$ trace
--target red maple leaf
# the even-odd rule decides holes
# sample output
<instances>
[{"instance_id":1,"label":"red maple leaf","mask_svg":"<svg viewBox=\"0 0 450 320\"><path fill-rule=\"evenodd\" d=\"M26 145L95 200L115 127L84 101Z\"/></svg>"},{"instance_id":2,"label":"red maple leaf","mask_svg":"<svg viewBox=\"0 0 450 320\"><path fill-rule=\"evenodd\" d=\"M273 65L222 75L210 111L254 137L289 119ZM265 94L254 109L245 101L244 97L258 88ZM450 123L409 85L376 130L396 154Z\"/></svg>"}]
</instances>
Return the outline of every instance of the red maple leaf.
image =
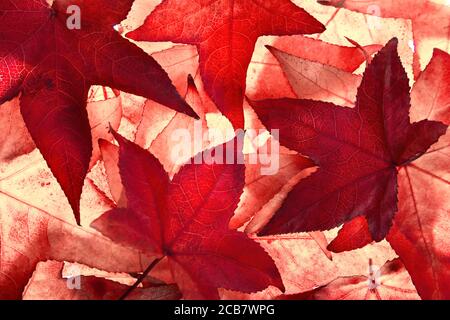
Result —
<instances>
[{"instance_id":1,"label":"red maple leaf","mask_svg":"<svg viewBox=\"0 0 450 320\"><path fill-rule=\"evenodd\" d=\"M448 266L449 254L447 239L449 227L447 222L450 194L450 182L448 176L448 154L450 133L446 133L424 156L410 164L401 168L399 172L399 211L395 218L394 223L386 239L394 249L405 265L422 299L446 299L450 298L450 292L445 284L450 282L450 274ZM450 101L449 86L450 55L440 50L436 49L428 66L420 75L411 92L413 110L411 112L414 117L420 119L426 116L434 120L438 120L448 124L450 119L448 105ZM363 247L373 241L368 227L367 220L363 217L357 217L344 225L337 236L328 247L331 251L338 252L348 251Z\"/></svg>"},{"instance_id":2,"label":"red maple leaf","mask_svg":"<svg viewBox=\"0 0 450 320\"><path fill-rule=\"evenodd\" d=\"M32 137L64 191L79 223L79 202L83 184L88 168L92 152L91 134L86 109L86 101L89 88L92 84L104 85L150 98L175 109L193 115L192 111L178 94L164 70L149 56L136 46L120 36L112 27L125 18L134 0L105 1L55 0L50 7L45 0L3 0L0 4L0 104L11 99L21 93L20 104L22 116ZM67 23L69 16L66 12L71 4L80 7L81 19L80 29L69 29Z\"/></svg>"},{"instance_id":3,"label":"red maple leaf","mask_svg":"<svg viewBox=\"0 0 450 320\"><path fill-rule=\"evenodd\" d=\"M297 7L289 0L204 0L198 1L164 0L147 18L143 26L126 35L135 40L142 41L168 41L196 45L198 49L200 58L200 70L206 90L223 114L228 117L235 127L243 129L244 121L242 107L245 90L247 69L250 62L258 36L269 35L286 35L319 33L324 31L324 26L305 11Z\"/></svg>"},{"instance_id":4,"label":"red maple leaf","mask_svg":"<svg viewBox=\"0 0 450 320\"><path fill-rule=\"evenodd\" d=\"M168 257L172 273L186 299L199 298L215 299L219 297L217 287L246 292L259 291L271 285L284 289L280 275L272 259L258 243L243 233L228 229L228 224L237 206L244 187L245 165L237 164L226 164L226 154L237 150L226 149L223 155L223 164L188 164L181 168L171 181L158 160L151 154L137 145L114 133L120 145L119 152L119 165L122 182L126 191L127 209L120 208L109 211L93 222L92 226L108 237L118 242L146 252ZM219 157L216 149L212 149L210 155Z\"/></svg>"},{"instance_id":5,"label":"red maple leaf","mask_svg":"<svg viewBox=\"0 0 450 320\"><path fill-rule=\"evenodd\" d=\"M280 142L287 147L310 157L321 169L300 182L290 193L284 204L269 223L263 230L262 234L272 234L331 229L359 215L365 215L373 239L379 241L385 237L388 232L397 209L397 179L398 169L414 161L426 152L447 130L447 126L439 122L425 120L411 124L409 116L410 102L410 91L408 79L397 53L397 40L393 39L377 54L366 70L359 88L355 108L346 108L318 101L286 99L260 101L253 103L255 110L264 124L271 129L280 129Z\"/></svg>"}]
</instances>

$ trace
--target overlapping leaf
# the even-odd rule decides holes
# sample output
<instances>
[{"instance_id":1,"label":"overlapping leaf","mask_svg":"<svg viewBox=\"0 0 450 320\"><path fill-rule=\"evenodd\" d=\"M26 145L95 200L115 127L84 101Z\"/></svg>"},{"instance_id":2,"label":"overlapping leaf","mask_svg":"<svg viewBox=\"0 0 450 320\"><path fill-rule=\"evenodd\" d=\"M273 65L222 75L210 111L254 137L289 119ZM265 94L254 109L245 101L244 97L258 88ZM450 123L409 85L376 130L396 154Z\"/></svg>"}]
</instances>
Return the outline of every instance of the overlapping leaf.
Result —
<instances>
[{"instance_id":1,"label":"overlapping leaf","mask_svg":"<svg viewBox=\"0 0 450 320\"><path fill-rule=\"evenodd\" d=\"M365 72L358 94L355 108L351 109L315 101L286 99L255 102L253 104L262 122L270 128L280 128L280 143L310 157L320 168L317 172L299 183L290 193L282 207L262 232L268 234L329 229L362 214L367 218L372 236L377 242L385 237L392 223L393 217L397 210L397 167L403 166L415 160L426 152L445 132L447 128L443 123L425 120L411 124L409 117L410 101L408 80L396 51L397 41L392 39L376 56Z\"/></svg>"},{"instance_id":2,"label":"overlapping leaf","mask_svg":"<svg viewBox=\"0 0 450 320\"><path fill-rule=\"evenodd\" d=\"M103 85L144 96L155 100L175 109L193 115L191 110L178 94L163 69L149 56L140 49L121 37L112 27L125 18L132 4L133 0L107 1L78 1L55 0L50 7L45 0L5 0L0 5L0 104L11 99L21 92L20 103L22 116L32 137L64 191L78 221L80 196L92 153L91 134L86 109L86 101L89 87L94 84ZM69 28L69 6L76 6L81 14L80 25Z\"/></svg>"},{"instance_id":3,"label":"overlapping leaf","mask_svg":"<svg viewBox=\"0 0 450 320\"><path fill-rule=\"evenodd\" d=\"M271 285L283 288L280 276L272 260L262 247L243 233L229 230L228 223L238 203L244 185L244 166L239 164L226 164L227 154L231 152L237 162L237 142L225 149L221 155L218 148L204 154L222 161L222 164L187 164L177 173L171 181L161 165L154 156L115 133L120 145L119 168L128 201L127 209L116 209L108 212L94 222L93 226L107 236L119 242L146 252L151 252L168 257L171 270L185 298L218 298L217 287L247 292L259 291Z\"/></svg>"},{"instance_id":4,"label":"overlapping leaf","mask_svg":"<svg viewBox=\"0 0 450 320\"><path fill-rule=\"evenodd\" d=\"M55 261L48 261L38 263L37 267L24 292L23 297L24 300L118 300L128 288L128 286L109 280L93 276L77 276L80 278L62 278L63 263ZM176 285L161 285L157 286L136 289L126 298L129 300L176 300L181 297L180 293ZM75 286L75 281L79 281L79 288ZM72 283L73 288L69 288Z\"/></svg>"},{"instance_id":5,"label":"overlapping leaf","mask_svg":"<svg viewBox=\"0 0 450 320\"><path fill-rule=\"evenodd\" d=\"M450 189L448 160L449 132L424 155L412 163L400 169L399 174L399 211L395 219L394 224L387 238L402 260L411 276L421 297L425 299L447 299L450 295L446 285L442 285L450 281L448 270L450 256L447 236L449 229L447 221L449 206L448 202ZM430 63L413 87L411 117L415 120L421 120L425 117L448 124L450 113L448 108L450 101L449 91L450 79L450 72L448 68L450 61L449 55L437 49ZM365 246L372 241L366 220L362 217L358 217L343 226L337 237L330 245L329 249L336 252L351 250Z\"/></svg>"},{"instance_id":6,"label":"overlapping leaf","mask_svg":"<svg viewBox=\"0 0 450 320\"><path fill-rule=\"evenodd\" d=\"M142 41L168 41L196 45L198 49L200 58L200 70L206 90L224 115L228 117L235 127L244 128L244 121L242 107L245 90L247 68L251 59L257 38L263 35L285 35L318 33L324 30L323 25L302 9L298 8L290 0L275 0L265 1L243 0L234 1L228 0L212 1L208 0L188 2L181 0L166 0L159 4L146 20L143 26L126 35L135 40ZM210 20L211 15L216 18Z\"/></svg>"},{"instance_id":7,"label":"overlapping leaf","mask_svg":"<svg viewBox=\"0 0 450 320\"><path fill-rule=\"evenodd\" d=\"M300 300L415 300L420 299L416 291L407 272L399 259L395 259L386 263L381 269L377 270L370 266L372 268L372 275L364 276L341 277L322 287L295 295L290 295L280 296L279 299Z\"/></svg>"}]
</instances>

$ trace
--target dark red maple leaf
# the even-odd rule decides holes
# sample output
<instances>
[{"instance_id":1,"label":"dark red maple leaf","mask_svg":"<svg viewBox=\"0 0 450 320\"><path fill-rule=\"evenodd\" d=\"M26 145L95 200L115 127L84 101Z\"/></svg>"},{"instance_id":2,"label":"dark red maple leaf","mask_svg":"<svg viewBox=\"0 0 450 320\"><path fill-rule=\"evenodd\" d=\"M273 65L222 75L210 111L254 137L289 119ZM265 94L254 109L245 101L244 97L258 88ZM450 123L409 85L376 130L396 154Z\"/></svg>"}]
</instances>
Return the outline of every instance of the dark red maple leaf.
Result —
<instances>
[{"instance_id":1,"label":"dark red maple leaf","mask_svg":"<svg viewBox=\"0 0 450 320\"><path fill-rule=\"evenodd\" d=\"M450 194L448 155L450 132L443 137L420 158L399 170L399 210L395 217L394 223L386 239L402 260L410 274L420 296L424 299L449 299L450 291L447 286L442 284L450 283L448 237L449 226L447 222ZM434 53L431 61L425 70L420 75L411 92L412 104L411 116L417 119L428 118L449 124L450 114L448 107L450 100L449 90L450 82L449 74L450 66L450 55L437 49ZM358 217L343 225L336 238L329 245L329 250L336 252L348 251L363 247L373 241L367 221L364 217Z\"/></svg>"},{"instance_id":2,"label":"dark red maple leaf","mask_svg":"<svg viewBox=\"0 0 450 320\"><path fill-rule=\"evenodd\" d=\"M243 129L244 121L242 107L245 88L247 69L251 59L257 38L263 35L286 35L319 33L324 31L324 26L305 11L297 7L289 0L204 0L198 1L164 0L147 18L143 26L128 34L130 38L140 41L168 41L196 45L198 49L200 58L200 69L205 88L223 114L228 117L235 127Z\"/></svg>"},{"instance_id":3,"label":"dark red maple leaf","mask_svg":"<svg viewBox=\"0 0 450 320\"><path fill-rule=\"evenodd\" d=\"M447 130L447 126L439 122L425 120L411 124L409 119L410 99L408 79L397 53L397 40L393 39L377 54L366 70L359 88L355 108L346 108L318 101L286 99L260 101L252 103L263 124L272 129L280 129L280 143L309 157L321 168L316 172L300 182L290 193L284 204L263 230L262 234L270 234L331 229L359 215L364 215L367 220L373 239L379 241L385 237L392 223L392 219L397 210L397 169L413 161L425 153Z\"/></svg>"},{"instance_id":4,"label":"dark red maple leaf","mask_svg":"<svg viewBox=\"0 0 450 320\"><path fill-rule=\"evenodd\" d=\"M171 270L185 298L201 298L214 299L218 298L217 287L246 292L259 291L271 285L284 289L280 275L272 259L257 242L249 238L246 234L229 229L228 224L237 206L243 190L245 169L243 164L186 164L174 177L171 181L158 160L151 154L137 145L114 133L120 145L119 154L119 165L122 182L125 188L128 206L109 211L93 222L92 226L108 237L118 242L146 252L168 257ZM237 151L228 145L221 159L226 163L226 153ZM214 148L211 152L213 157L220 155Z\"/></svg>"},{"instance_id":5,"label":"dark red maple leaf","mask_svg":"<svg viewBox=\"0 0 450 320\"><path fill-rule=\"evenodd\" d=\"M86 175L92 151L91 135L86 108L86 101L89 88L92 84L104 85L146 97L190 115L195 115L178 94L164 70L148 55L114 31L113 26L125 18L134 0L105 1L69 0L55 0L50 7L45 0L1 0L0 8L0 104L11 99L20 93L21 112L31 136L40 150L65 193L79 222L79 203L84 179ZM66 13L70 5L79 6L81 14L81 29L70 30L67 25L68 14Z\"/></svg>"}]
</instances>

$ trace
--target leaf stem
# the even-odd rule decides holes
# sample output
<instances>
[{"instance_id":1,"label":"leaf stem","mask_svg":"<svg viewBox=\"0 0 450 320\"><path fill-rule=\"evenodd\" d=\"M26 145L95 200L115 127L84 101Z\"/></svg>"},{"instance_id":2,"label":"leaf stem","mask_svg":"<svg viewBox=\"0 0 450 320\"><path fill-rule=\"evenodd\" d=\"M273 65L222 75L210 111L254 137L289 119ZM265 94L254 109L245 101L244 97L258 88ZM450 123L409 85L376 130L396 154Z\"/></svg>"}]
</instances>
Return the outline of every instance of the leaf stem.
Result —
<instances>
[{"instance_id":1,"label":"leaf stem","mask_svg":"<svg viewBox=\"0 0 450 320\"><path fill-rule=\"evenodd\" d=\"M146 269L139 277L135 282L119 299L120 300L125 300L128 296L130 294L137 288L148 275L151 271L164 257L160 257L162 258L158 258L152 261Z\"/></svg>"}]
</instances>

